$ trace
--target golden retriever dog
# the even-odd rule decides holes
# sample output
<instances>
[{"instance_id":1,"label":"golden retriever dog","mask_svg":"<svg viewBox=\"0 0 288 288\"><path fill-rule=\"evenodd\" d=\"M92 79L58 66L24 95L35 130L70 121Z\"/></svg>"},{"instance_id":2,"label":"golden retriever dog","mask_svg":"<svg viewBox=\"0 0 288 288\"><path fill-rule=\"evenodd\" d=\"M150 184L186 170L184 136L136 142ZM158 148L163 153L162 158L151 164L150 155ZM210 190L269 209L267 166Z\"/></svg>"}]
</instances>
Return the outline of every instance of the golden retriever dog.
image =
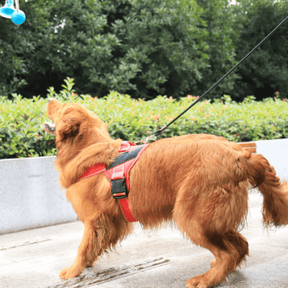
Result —
<instances>
[{"instance_id":1,"label":"golden retriever dog","mask_svg":"<svg viewBox=\"0 0 288 288\"><path fill-rule=\"evenodd\" d=\"M186 286L202 288L211 287L226 279L227 275L242 263L248 253L248 242L237 230L246 218L248 209L248 191L251 186L257 187L264 197L263 206L263 221L266 226L275 225L286 225L288 221L288 182L280 182L273 168L262 155L252 154L244 149L238 144L217 136L202 134L200 135L188 135L158 140L149 144L129 173L130 180L129 203L132 214L145 228L158 227L164 221L172 221L194 243L211 251L216 258L211 263L211 269L203 275L193 277L186 282ZM89 178L79 179L86 169L98 163L104 163L107 168L117 157L122 140L110 138L107 127L97 116L82 105L74 103L61 104L57 99L51 99L47 105L48 116L54 123L45 123L45 130L56 135L57 155L55 165L60 173L60 184L66 189L66 194L79 218L84 224L84 234L74 264L69 268L63 269L60 273L61 278L67 279L79 276L86 266L91 266L103 252L107 252L132 231L133 224L127 221L117 199L112 198L110 180L102 173Z\"/></svg>"}]
</instances>

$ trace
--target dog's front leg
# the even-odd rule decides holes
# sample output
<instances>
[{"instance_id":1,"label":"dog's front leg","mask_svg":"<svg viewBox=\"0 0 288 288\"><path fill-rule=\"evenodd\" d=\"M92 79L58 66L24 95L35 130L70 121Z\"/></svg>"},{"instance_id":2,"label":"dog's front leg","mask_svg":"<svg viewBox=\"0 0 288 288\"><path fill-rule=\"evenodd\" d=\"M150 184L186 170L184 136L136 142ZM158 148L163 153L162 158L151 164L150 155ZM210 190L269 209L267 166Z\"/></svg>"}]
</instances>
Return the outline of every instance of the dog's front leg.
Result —
<instances>
[{"instance_id":1,"label":"dog's front leg","mask_svg":"<svg viewBox=\"0 0 288 288\"><path fill-rule=\"evenodd\" d=\"M93 225L90 221L88 221L84 223L84 233L83 238L79 247L78 250L77 256L74 263L73 264L70 268L65 268L59 273L60 278L67 279L73 278L80 275L84 269L86 267L93 264L97 257L97 255L95 255L97 252L95 248L96 242L96 237Z\"/></svg>"}]
</instances>

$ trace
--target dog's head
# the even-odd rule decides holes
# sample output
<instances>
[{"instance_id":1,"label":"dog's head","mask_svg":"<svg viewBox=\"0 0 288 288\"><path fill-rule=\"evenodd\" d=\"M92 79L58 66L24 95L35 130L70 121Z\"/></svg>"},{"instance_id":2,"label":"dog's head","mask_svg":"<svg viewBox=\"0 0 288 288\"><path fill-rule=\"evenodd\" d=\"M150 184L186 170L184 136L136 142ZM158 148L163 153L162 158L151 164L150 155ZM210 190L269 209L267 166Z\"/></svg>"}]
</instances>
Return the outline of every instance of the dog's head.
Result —
<instances>
[{"instance_id":1,"label":"dog's head","mask_svg":"<svg viewBox=\"0 0 288 288\"><path fill-rule=\"evenodd\" d=\"M55 162L56 168L61 172L60 179L62 187L67 188L72 184L75 183L88 167L90 167L96 163L103 163L108 166L117 155L122 141L121 139L113 140L110 136L106 124L99 119L99 117L80 104L74 103L67 103L63 104L55 99L50 99L47 108L48 116L54 123L45 123L45 131L56 135L57 158Z\"/></svg>"},{"instance_id":2,"label":"dog's head","mask_svg":"<svg viewBox=\"0 0 288 288\"><path fill-rule=\"evenodd\" d=\"M108 138L111 139L106 125L92 112L87 109L83 105L75 103L67 103L63 104L55 99L50 99L47 105L47 110L48 116L54 123L45 123L44 128L47 132L51 133L56 135L56 146L62 143L69 143L74 145L79 143L82 148L84 144L88 145Z\"/></svg>"}]
</instances>

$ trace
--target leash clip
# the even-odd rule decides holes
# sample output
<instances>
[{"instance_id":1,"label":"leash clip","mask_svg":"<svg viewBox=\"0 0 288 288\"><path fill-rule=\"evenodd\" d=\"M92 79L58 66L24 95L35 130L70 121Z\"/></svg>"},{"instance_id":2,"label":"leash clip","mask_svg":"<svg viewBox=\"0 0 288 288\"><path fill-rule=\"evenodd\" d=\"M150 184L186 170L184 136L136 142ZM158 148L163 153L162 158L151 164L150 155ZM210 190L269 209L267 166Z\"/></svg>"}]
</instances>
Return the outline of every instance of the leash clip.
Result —
<instances>
[{"instance_id":1,"label":"leash clip","mask_svg":"<svg viewBox=\"0 0 288 288\"><path fill-rule=\"evenodd\" d=\"M148 137L144 140L142 140L134 142L135 144L144 143L142 144L147 144L148 141L156 136L154 133L153 135L152 135Z\"/></svg>"},{"instance_id":2,"label":"leash clip","mask_svg":"<svg viewBox=\"0 0 288 288\"><path fill-rule=\"evenodd\" d=\"M140 143L147 144L148 141L153 138L156 137L164 132L164 130L166 130L168 126L165 126L155 132L153 135L149 136L144 140L141 140L134 143L136 144Z\"/></svg>"}]
</instances>

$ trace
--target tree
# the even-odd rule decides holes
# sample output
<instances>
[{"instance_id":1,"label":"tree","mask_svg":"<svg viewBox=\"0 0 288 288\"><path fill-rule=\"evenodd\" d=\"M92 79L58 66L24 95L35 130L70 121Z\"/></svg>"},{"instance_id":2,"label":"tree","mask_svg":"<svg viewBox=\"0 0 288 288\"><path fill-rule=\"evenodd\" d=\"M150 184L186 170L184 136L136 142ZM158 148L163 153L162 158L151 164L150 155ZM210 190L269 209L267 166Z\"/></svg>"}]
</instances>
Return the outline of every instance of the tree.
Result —
<instances>
[{"instance_id":1,"label":"tree","mask_svg":"<svg viewBox=\"0 0 288 288\"><path fill-rule=\"evenodd\" d=\"M241 99L248 95L253 95L259 100L274 95L276 91L280 92L280 96L284 98L288 96L288 62L287 58L288 38L287 22L253 53L237 70L239 77L236 82L234 89L230 92L234 99ZM242 0L234 7L237 20L234 24L242 27L239 40L235 42L237 58L239 60L243 57L288 15L288 0L281 1L267 0Z\"/></svg>"},{"instance_id":2,"label":"tree","mask_svg":"<svg viewBox=\"0 0 288 288\"><path fill-rule=\"evenodd\" d=\"M205 54L209 55L209 65L203 70L201 81L197 81L197 87L199 90L199 94L201 94L209 88L236 64L235 57L236 56L234 43L237 39L237 35L233 28L235 20L235 15L232 8L229 4L229 0L197 0L197 4L201 6L204 10L204 13L200 16L206 23L208 32L204 40L207 44L208 48ZM233 74L224 80L213 90L205 98L218 98L229 91L233 89L234 82L237 77L237 74Z\"/></svg>"},{"instance_id":3,"label":"tree","mask_svg":"<svg viewBox=\"0 0 288 288\"><path fill-rule=\"evenodd\" d=\"M7 88L0 90L0 95L15 92L28 96L46 94L47 87L54 86L59 89L63 79L67 76L75 78L75 88L77 93L88 93L92 95L103 96L113 89L123 93L129 93L135 97L144 97L148 99L161 94L167 94L177 97L182 96L196 87L196 82L200 80L202 71L208 64L207 47L203 36L206 32L201 16L201 8L193 1L184 0L180 1L174 0L165 1L155 0L108 0L104 1L96 0L43 0L20 3L22 9L26 14L27 18L24 24L18 27L11 23L5 22L5 32L1 32L1 48L3 52L0 60L5 61L5 74L0 81L1 86ZM17 78L14 87L9 86L16 74ZM8 20L1 19L0 25ZM6 32L10 36L4 38Z\"/></svg>"},{"instance_id":4,"label":"tree","mask_svg":"<svg viewBox=\"0 0 288 288\"><path fill-rule=\"evenodd\" d=\"M85 41L90 38L94 37L93 33L100 36L103 31L107 21L101 17L101 6L99 1L79 0L74 1L70 0L65 1L59 0L41 0L39 1L25 2L20 4L22 10L26 13L27 19L21 26L17 26L11 23L5 22L5 31L1 29L1 43L4 43L1 62L8 63L4 66L7 68L1 80L4 85L1 87L9 87L4 90L0 88L0 94L3 94L16 92L29 97L39 94L45 95L48 87L53 86L60 88L64 78L70 75L76 78L78 73L81 74L85 68L81 63L88 52L85 46ZM15 72L13 70L18 61L21 65L22 71L18 70L18 89L13 90L15 87L8 86ZM105 41L105 48L109 50L109 45L114 45L115 39L109 40L110 35L104 35L102 41ZM1 26L7 19L0 19ZM2 39L3 34L7 34L10 36ZM17 62L12 67L8 64ZM85 74L87 78L85 82L88 82L87 72ZM9 48L13 45L13 49Z\"/></svg>"}]
</instances>

